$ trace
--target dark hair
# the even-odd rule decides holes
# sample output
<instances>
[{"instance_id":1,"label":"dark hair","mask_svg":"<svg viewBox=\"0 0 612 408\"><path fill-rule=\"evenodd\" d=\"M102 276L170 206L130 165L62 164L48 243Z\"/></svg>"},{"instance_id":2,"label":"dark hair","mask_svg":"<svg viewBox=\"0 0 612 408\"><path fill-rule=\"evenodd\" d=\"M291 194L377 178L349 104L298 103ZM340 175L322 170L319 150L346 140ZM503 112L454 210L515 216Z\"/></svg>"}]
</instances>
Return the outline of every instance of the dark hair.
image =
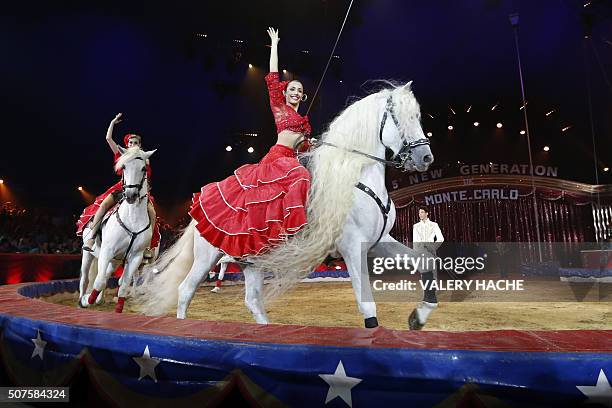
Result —
<instances>
[{"instance_id":1,"label":"dark hair","mask_svg":"<svg viewBox=\"0 0 612 408\"><path fill-rule=\"evenodd\" d=\"M419 205L418 210L422 210L429 214L429 208L426 206L420 206Z\"/></svg>"}]
</instances>

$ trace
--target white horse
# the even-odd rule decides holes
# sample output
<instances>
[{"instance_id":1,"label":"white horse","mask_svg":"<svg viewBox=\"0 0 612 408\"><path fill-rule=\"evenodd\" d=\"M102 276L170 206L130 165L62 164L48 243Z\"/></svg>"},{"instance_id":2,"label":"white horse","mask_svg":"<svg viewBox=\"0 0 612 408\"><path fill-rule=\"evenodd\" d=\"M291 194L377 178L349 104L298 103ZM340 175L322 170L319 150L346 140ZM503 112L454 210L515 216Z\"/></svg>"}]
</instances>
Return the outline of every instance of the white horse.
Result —
<instances>
[{"instance_id":1,"label":"white horse","mask_svg":"<svg viewBox=\"0 0 612 408\"><path fill-rule=\"evenodd\" d=\"M79 306L88 307L95 302L99 305L103 300L103 292L110 277L117 266L117 257L124 262L124 270L118 293L118 301L115 311L121 313L134 273L139 267L143 259L143 252L152 238L154 221L149 219L147 208L149 199L148 194L148 184L146 172L146 162L156 150L145 152L138 147L127 149L118 146L122 154L115 166L116 170L122 169L122 185L124 198L118 208L108 219L101 229L102 233L102 239L97 237L94 252L83 251L80 277L79 296ZM96 272L91 294L87 294L91 272ZM89 236L90 228L88 225L83 232L84 237ZM94 257L98 260L97 265L93 264Z\"/></svg>"},{"instance_id":2,"label":"white horse","mask_svg":"<svg viewBox=\"0 0 612 408\"><path fill-rule=\"evenodd\" d=\"M385 165L392 165L403 170L425 171L433 161L433 156L420 124L420 108L408 84L402 86L381 90L352 104L333 120L318 146L306 155L312 179L307 206L308 223L302 231L266 254L248 259L249 264L243 268L245 279L245 303L258 323L268 323L263 296L263 271L273 273L272 284L267 286L268 299L282 293L307 275L329 254L340 254L346 262L359 308L364 317L366 327L376 327L378 323L368 275L362 274L361 265L367 252L379 243L393 243L409 256L418 256L415 251L399 243L388 234L395 221L395 210L385 186ZM195 221L191 222L175 245L163 254L154 266L157 272L139 288L140 295L134 300L145 314L158 315L165 313L176 304L178 297L177 318L185 318L188 306L197 288L208 272L222 256L220 251L195 232ZM394 153L390 161L384 160L387 148ZM420 314L422 325L427 317Z\"/></svg>"}]
</instances>

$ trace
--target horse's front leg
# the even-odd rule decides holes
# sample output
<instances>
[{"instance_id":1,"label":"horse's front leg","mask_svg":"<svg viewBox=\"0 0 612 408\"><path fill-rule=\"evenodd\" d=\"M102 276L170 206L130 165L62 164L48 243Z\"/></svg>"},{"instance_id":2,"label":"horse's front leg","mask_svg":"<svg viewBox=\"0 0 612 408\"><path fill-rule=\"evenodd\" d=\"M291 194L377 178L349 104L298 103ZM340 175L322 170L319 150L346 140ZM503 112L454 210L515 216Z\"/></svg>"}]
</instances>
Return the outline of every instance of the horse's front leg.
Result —
<instances>
[{"instance_id":1,"label":"horse's front leg","mask_svg":"<svg viewBox=\"0 0 612 408\"><path fill-rule=\"evenodd\" d=\"M421 268L417 271L420 273L420 279L424 288L423 293L423 300L413 309L408 318L408 325L410 330L421 330L428 320L430 315L438 306L436 291L432 284L436 279L434 271ZM378 245L372 249L378 253L381 251L386 252L386 256L406 255L412 259L416 259L421 257L422 252L408 247L396 240L388 234L385 234L380 241L384 246ZM387 246L383 248L386 243Z\"/></svg>"},{"instance_id":2,"label":"horse's front leg","mask_svg":"<svg viewBox=\"0 0 612 408\"><path fill-rule=\"evenodd\" d=\"M263 299L263 274L259 271L249 266L243 268L243 272L245 280L245 304L252 314L256 322L260 324L268 324L269 321L266 312Z\"/></svg>"},{"instance_id":3,"label":"horse's front leg","mask_svg":"<svg viewBox=\"0 0 612 408\"><path fill-rule=\"evenodd\" d=\"M364 324L366 328L374 328L378 326L376 306L373 297L366 265L362 271L362 262L366 262L366 254L362 254L361 242L367 242L366 237L356 237L355 234L344 234L338 244L338 248L347 266L358 307L364 318Z\"/></svg>"},{"instance_id":4,"label":"horse's front leg","mask_svg":"<svg viewBox=\"0 0 612 408\"><path fill-rule=\"evenodd\" d=\"M89 283L89 271L93 262L95 258L93 254L87 251L83 251L81 267L80 271L79 292L79 305L82 306L81 301L85 294L86 294Z\"/></svg>"},{"instance_id":5,"label":"horse's front leg","mask_svg":"<svg viewBox=\"0 0 612 408\"><path fill-rule=\"evenodd\" d=\"M118 300L115 309L115 313L122 313L126 297L130 287L134 273L139 267L143 259L143 249L130 255L126 261L123 274L121 283L118 292Z\"/></svg>"},{"instance_id":6,"label":"horse's front leg","mask_svg":"<svg viewBox=\"0 0 612 408\"><path fill-rule=\"evenodd\" d=\"M99 304L104 303L101 299L104 295L104 290L106 287L108 279L115 269L111 261L112 256L108 250L105 254L101 252L98 261L98 272L94 282L92 291L88 297L83 296L80 301L81 306L88 307L94 303Z\"/></svg>"}]
</instances>

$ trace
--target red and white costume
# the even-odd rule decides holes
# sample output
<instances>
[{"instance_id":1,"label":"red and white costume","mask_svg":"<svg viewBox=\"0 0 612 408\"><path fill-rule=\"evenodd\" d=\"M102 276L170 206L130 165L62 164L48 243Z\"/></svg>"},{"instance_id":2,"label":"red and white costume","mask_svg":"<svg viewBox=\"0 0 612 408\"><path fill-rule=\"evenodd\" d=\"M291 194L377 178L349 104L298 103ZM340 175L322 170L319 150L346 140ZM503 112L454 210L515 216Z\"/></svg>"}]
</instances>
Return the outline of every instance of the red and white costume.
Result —
<instances>
[{"instance_id":1,"label":"red and white costume","mask_svg":"<svg viewBox=\"0 0 612 408\"><path fill-rule=\"evenodd\" d=\"M104 199L111 194L122 191L122 182L121 180L111 187L95 199L94 203L93 203L84 209L76 224L77 226L77 236L82 236L85 227L94 216ZM151 241L150 248L156 248L159 244L161 236L159 230L159 226L157 220L152 220L154 224L153 236ZM146 170L148 183L151 183L151 168L150 164L146 164ZM114 164L121 157L121 153L114 153ZM153 196L149 193L149 198L154 206L155 204ZM124 139L127 148L127 141L131 135L126 135ZM122 168L116 171L117 175L122 176Z\"/></svg>"},{"instance_id":2,"label":"red and white costume","mask_svg":"<svg viewBox=\"0 0 612 408\"><path fill-rule=\"evenodd\" d=\"M211 183L203 187L199 193L194 194L190 215L197 222L196 228L207 241L227 254L234 257L242 257L261 254L287 237L296 233L306 225L306 214L305 205L311 180L308 170L300 164L293 149L286 146L277 144L256 164L246 164L235 170L233 175L219 182ZM303 117L285 103L285 98L282 92L288 83L279 81L279 72L271 72L266 77L271 106L278 133L289 130L308 136L312 131L307 117Z\"/></svg>"}]
</instances>

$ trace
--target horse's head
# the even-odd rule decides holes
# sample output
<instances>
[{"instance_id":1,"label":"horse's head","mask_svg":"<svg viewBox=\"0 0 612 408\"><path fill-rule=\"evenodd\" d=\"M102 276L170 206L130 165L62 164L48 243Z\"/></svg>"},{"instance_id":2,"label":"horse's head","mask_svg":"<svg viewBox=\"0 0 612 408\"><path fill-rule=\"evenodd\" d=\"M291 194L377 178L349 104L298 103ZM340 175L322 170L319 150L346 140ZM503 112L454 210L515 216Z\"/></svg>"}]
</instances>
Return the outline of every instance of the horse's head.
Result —
<instances>
[{"instance_id":1,"label":"horse's head","mask_svg":"<svg viewBox=\"0 0 612 408\"><path fill-rule=\"evenodd\" d=\"M115 170L122 170L122 186L125 199L128 204L134 204L138 199L142 198L148 194L148 189L146 167L146 162L156 150L149 151L145 152L137 146L126 149L119 146L121 156L115 165Z\"/></svg>"},{"instance_id":2,"label":"horse's head","mask_svg":"<svg viewBox=\"0 0 612 408\"><path fill-rule=\"evenodd\" d=\"M429 146L429 141L424 135L420 121L421 117L419 105L411 89L412 80L406 84L391 90L385 101L379 129L379 137L382 144L393 152L393 157L396 167L404 171L409 171L413 170L424 171L433 163L434 158Z\"/></svg>"}]
</instances>

